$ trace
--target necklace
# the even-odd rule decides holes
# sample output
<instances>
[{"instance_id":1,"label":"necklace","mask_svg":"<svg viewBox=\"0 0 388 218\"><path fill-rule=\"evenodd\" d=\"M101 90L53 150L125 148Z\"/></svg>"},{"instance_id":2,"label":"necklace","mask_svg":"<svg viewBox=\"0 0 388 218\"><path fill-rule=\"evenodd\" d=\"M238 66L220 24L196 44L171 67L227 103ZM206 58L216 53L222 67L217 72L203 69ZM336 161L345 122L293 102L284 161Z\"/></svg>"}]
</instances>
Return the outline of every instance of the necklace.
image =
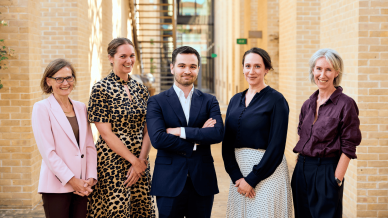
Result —
<instances>
[{"instance_id":1,"label":"necklace","mask_svg":"<svg viewBox=\"0 0 388 218\"><path fill-rule=\"evenodd\" d=\"M72 111L73 110L68 111L64 111L64 110L62 111L66 114L67 113L71 113ZM72 107L72 104L70 100L69 101L69 102Z\"/></svg>"}]
</instances>

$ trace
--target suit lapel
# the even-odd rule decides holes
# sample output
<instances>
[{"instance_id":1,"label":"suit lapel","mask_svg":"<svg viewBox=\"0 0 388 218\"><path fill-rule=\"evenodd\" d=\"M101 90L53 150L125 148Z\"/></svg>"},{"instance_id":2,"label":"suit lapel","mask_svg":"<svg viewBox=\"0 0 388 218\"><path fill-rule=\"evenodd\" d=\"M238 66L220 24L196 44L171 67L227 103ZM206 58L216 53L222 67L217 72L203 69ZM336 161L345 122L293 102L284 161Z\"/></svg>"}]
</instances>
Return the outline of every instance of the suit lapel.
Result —
<instances>
[{"instance_id":1,"label":"suit lapel","mask_svg":"<svg viewBox=\"0 0 388 218\"><path fill-rule=\"evenodd\" d=\"M172 86L166 93L167 97L167 100L175 113L178 117L180 121L181 125L181 127L185 127L187 126L187 122L183 111L182 106L177 95L174 90Z\"/></svg>"},{"instance_id":2,"label":"suit lapel","mask_svg":"<svg viewBox=\"0 0 388 218\"><path fill-rule=\"evenodd\" d=\"M203 99L202 93L195 89L194 90L194 91L191 102L190 111L189 121L188 126L193 126L197 118L201 108Z\"/></svg>"},{"instance_id":3,"label":"suit lapel","mask_svg":"<svg viewBox=\"0 0 388 218\"><path fill-rule=\"evenodd\" d=\"M84 144L85 146L86 133L87 129L84 127L87 127L87 123L85 123L87 119L86 120L85 114L82 107L78 107L81 105L77 104L76 104L70 99L72 101L74 109L77 119L77 121L79 129L79 149L82 151Z\"/></svg>"},{"instance_id":4,"label":"suit lapel","mask_svg":"<svg viewBox=\"0 0 388 218\"><path fill-rule=\"evenodd\" d=\"M70 138L74 145L78 147L77 141L76 141L74 133L70 124L62 109L59 104L55 98L53 94L48 98L51 106L51 110L59 124L68 137Z\"/></svg>"}]
</instances>

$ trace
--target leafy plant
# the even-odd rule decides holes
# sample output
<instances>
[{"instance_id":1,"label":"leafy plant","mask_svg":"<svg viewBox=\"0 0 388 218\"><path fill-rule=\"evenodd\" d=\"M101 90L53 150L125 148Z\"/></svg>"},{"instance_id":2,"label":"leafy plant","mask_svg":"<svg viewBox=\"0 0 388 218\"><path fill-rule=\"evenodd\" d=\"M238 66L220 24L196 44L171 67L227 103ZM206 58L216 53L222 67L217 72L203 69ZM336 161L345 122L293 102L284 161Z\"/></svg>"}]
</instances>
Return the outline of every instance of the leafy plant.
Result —
<instances>
[{"instance_id":1,"label":"leafy plant","mask_svg":"<svg viewBox=\"0 0 388 218\"><path fill-rule=\"evenodd\" d=\"M6 64L2 64L1 62L4 60L8 59L8 57L12 57L14 52L14 50L7 47L4 43L4 39L0 39L0 71L2 69L7 69ZM3 26L8 26L8 24L5 20L1 20L0 23L0 27ZM1 83L1 79L0 81L0 89L4 87L3 86ZM1 11L0 13L1 15Z\"/></svg>"},{"instance_id":2,"label":"leafy plant","mask_svg":"<svg viewBox=\"0 0 388 218\"><path fill-rule=\"evenodd\" d=\"M0 39L0 65L0 69L7 69L6 64L2 64L1 62L4 60L7 60L8 58L13 56L14 52L14 50L9 48L10 47L5 46L4 41L4 39Z\"/></svg>"}]
</instances>

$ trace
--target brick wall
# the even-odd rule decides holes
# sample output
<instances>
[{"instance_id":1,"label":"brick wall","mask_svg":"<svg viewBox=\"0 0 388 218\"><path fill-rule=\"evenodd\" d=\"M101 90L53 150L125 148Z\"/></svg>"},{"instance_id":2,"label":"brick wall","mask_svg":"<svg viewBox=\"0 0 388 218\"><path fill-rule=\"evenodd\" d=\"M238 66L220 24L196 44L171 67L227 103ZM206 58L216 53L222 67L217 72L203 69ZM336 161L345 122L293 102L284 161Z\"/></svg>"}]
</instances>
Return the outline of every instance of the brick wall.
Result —
<instances>
[{"instance_id":1,"label":"brick wall","mask_svg":"<svg viewBox=\"0 0 388 218\"><path fill-rule=\"evenodd\" d=\"M357 174L357 217L388 217L388 128L388 57L388 1L371 1L359 1L358 46L358 70L358 77L357 90L363 140L357 151L358 155Z\"/></svg>"},{"instance_id":2,"label":"brick wall","mask_svg":"<svg viewBox=\"0 0 388 218\"><path fill-rule=\"evenodd\" d=\"M231 97L235 94L248 88L248 85L243 75L242 61L243 53L253 47L259 47L267 50L271 57L275 70L270 72L266 77L266 83L272 87L278 89L278 34L278 0L250 0L230 1L228 2L215 0L215 50L218 56L215 60L215 91L220 102L224 103L228 103ZM262 31L264 38L249 38L249 31ZM243 45L235 44L238 38L248 38L248 45ZM225 17L226 12L229 16Z\"/></svg>"},{"instance_id":3,"label":"brick wall","mask_svg":"<svg viewBox=\"0 0 388 218\"><path fill-rule=\"evenodd\" d=\"M345 71L343 75L341 85L344 89L344 93L352 97L358 103L358 70L357 66L360 61L358 57L358 1L354 0L327 0L322 1L321 12L321 31L320 35L321 39L321 48L332 48L339 52L344 61ZM356 217L362 214L358 214L358 210L353 209L357 207L357 196L361 191L357 188L357 180L362 179L358 174L357 166L363 158L363 155L359 155L361 145L357 150L358 160L352 160L348 168L345 178L346 181L345 186L343 203L344 205L344 215L347 217ZM362 119L360 123L364 123ZM362 137L365 137L364 132ZM368 84L363 81L362 83Z\"/></svg>"},{"instance_id":4,"label":"brick wall","mask_svg":"<svg viewBox=\"0 0 388 218\"><path fill-rule=\"evenodd\" d=\"M271 57L272 63L274 70L269 73L266 77L267 83L269 85L274 89L279 90L279 0L268 0L267 3L267 40L267 51Z\"/></svg>"},{"instance_id":5,"label":"brick wall","mask_svg":"<svg viewBox=\"0 0 388 218\"><path fill-rule=\"evenodd\" d=\"M87 0L0 0L0 20L8 20L9 26L0 26L0 39L5 39L5 44L15 50L15 56L6 61L8 69L0 69L0 75L4 88L0 90L0 208L33 208L41 199L37 191L41 161L41 157L35 142L31 126L31 114L34 103L47 97L40 91L40 81L44 70L48 63L57 58L65 58L73 63L77 72L77 85L70 97L87 104L92 85L108 74L111 68L107 56L106 48L113 37L122 36L130 36L131 28L127 28L128 16L128 0L116 1L120 11L117 16L113 16L115 12L111 1ZM115 23L116 32L112 31Z\"/></svg>"},{"instance_id":6,"label":"brick wall","mask_svg":"<svg viewBox=\"0 0 388 218\"><path fill-rule=\"evenodd\" d=\"M4 88L0 90L0 147L1 151L0 162L0 208L27 208L31 207L39 201L35 194L37 187L37 179L39 172L39 161L38 152L33 137L30 118L33 104L40 97L37 95L39 84L36 83L40 69L40 60L41 56L40 51L41 46L40 41L40 16L38 12L40 9L40 1L22 1L10 0L8 1L0 1L0 12L1 10L0 20L4 19L10 24L6 27L0 27L0 38L5 39L5 44L15 50L15 56L6 61L8 69L1 69L0 75Z\"/></svg>"}]
</instances>

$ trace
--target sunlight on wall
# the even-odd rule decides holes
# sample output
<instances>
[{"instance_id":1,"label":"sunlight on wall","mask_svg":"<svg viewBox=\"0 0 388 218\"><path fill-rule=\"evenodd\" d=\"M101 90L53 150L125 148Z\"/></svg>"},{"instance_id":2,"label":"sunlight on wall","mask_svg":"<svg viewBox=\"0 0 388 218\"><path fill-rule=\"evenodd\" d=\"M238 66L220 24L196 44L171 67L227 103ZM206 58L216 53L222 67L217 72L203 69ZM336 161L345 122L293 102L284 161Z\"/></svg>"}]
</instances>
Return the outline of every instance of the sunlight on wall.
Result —
<instances>
[{"instance_id":1,"label":"sunlight on wall","mask_svg":"<svg viewBox=\"0 0 388 218\"><path fill-rule=\"evenodd\" d=\"M112 24L113 28L112 33L112 38L114 38L122 36L121 27L122 27L121 23L122 13L122 0L113 0L112 3Z\"/></svg>"},{"instance_id":2,"label":"sunlight on wall","mask_svg":"<svg viewBox=\"0 0 388 218\"><path fill-rule=\"evenodd\" d=\"M88 0L89 7L88 12L89 19L91 22L92 26L89 38L89 51L90 75L91 79L90 80L90 90L97 81L101 80L102 64L101 56L102 52L102 44L101 46L102 40L102 0ZM94 139L96 141L98 137L98 131L95 126L96 125L91 125Z\"/></svg>"}]
</instances>

